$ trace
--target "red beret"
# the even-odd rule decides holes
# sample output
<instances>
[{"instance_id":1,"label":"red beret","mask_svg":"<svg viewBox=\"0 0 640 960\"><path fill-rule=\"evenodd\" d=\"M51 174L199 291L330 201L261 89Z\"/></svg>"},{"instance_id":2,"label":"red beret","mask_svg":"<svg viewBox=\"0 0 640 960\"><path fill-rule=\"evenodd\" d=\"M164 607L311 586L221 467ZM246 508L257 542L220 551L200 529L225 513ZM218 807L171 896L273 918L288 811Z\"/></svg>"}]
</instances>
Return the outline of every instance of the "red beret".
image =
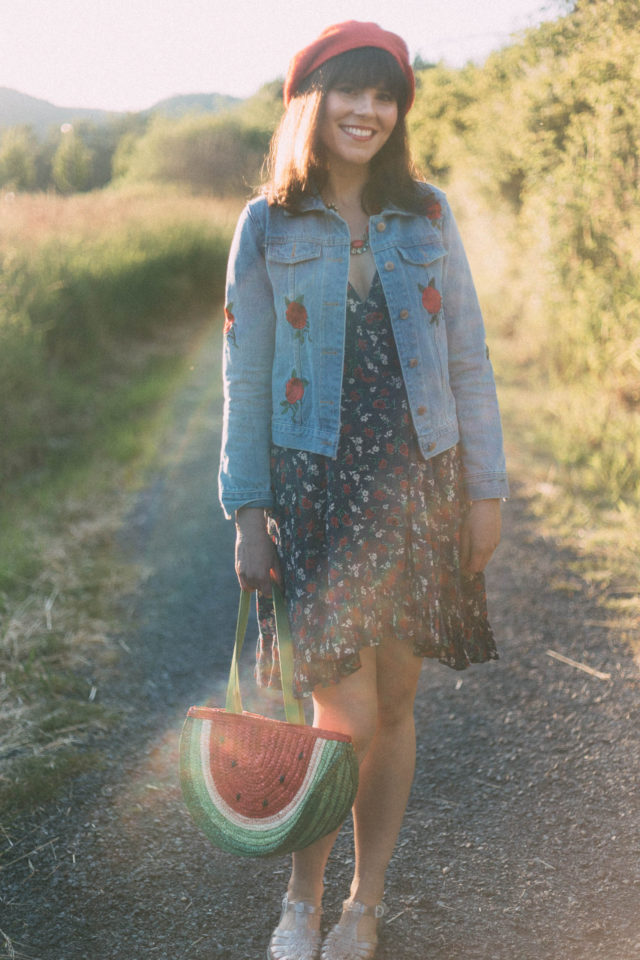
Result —
<instances>
[{"instance_id":1,"label":"red beret","mask_svg":"<svg viewBox=\"0 0 640 960\"><path fill-rule=\"evenodd\" d=\"M297 53L290 62L283 90L284 104L288 105L302 81L321 65L333 57L350 50L365 47L378 47L390 53L397 61L406 77L408 88L408 97L405 109L405 114L412 105L415 95L415 78L410 64L407 45L399 35L382 29L379 25L373 22L363 22L351 20L325 28L317 39Z\"/></svg>"}]
</instances>

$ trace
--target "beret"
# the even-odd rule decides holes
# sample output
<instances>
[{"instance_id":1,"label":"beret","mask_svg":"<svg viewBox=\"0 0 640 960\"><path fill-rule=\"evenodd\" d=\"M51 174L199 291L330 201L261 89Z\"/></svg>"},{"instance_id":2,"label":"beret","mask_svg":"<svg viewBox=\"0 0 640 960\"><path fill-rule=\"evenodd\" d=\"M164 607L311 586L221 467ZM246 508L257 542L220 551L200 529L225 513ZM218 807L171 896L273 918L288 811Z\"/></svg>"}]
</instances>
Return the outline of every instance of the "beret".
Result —
<instances>
[{"instance_id":1,"label":"beret","mask_svg":"<svg viewBox=\"0 0 640 960\"><path fill-rule=\"evenodd\" d=\"M415 79L409 60L408 48L404 40L397 34L384 30L377 23L349 20L328 27L310 44L295 54L289 65L284 85L283 94L285 106L289 104L303 80L324 63L335 56L354 49L365 47L377 47L390 53L397 61L406 77L408 89L408 96L405 112L411 107L415 96Z\"/></svg>"}]
</instances>

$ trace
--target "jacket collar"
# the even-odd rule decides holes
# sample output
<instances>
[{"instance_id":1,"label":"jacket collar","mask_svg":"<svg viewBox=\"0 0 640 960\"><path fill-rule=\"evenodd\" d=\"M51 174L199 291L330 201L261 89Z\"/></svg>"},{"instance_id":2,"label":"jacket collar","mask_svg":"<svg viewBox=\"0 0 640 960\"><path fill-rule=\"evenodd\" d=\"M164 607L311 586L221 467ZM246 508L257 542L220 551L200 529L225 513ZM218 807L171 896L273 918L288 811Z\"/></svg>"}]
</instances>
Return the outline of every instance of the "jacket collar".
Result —
<instances>
[{"instance_id":1,"label":"jacket collar","mask_svg":"<svg viewBox=\"0 0 640 960\"><path fill-rule=\"evenodd\" d=\"M286 210L284 212L284 216L296 216L302 213L313 211L326 211L327 208L318 190L312 194L305 196L300 203L298 211L294 214ZM380 211L378 215L393 214L411 217L416 215L399 207L394 204L389 204Z\"/></svg>"}]
</instances>

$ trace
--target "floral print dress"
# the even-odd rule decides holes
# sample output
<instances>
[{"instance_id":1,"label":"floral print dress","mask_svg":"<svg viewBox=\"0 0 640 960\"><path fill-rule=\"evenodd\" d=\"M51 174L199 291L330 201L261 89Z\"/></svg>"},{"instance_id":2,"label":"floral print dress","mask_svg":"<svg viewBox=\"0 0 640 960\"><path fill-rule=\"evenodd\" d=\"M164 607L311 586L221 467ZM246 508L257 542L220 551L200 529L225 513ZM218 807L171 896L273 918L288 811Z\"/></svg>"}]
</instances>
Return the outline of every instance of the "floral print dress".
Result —
<instances>
[{"instance_id":1,"label":"floral print dress","mask_svg":"<svg viewBox=\"0 0 640 960\"><path fill-rule=\"evenodd\" d=\"M488 618L483 573L465 577L460 570L460 526L465 510L458 448L453 448L425 461L420 452L412 424L398 355L380 279L377 273L365 301L348 285L340 441L336 458L273 445L271 471L275 503L268 525L280 557L295 653L294 693L299 698L310 694L314 686L335 683L360 667L359 650L390 637L397 643L410 644L416 656L435 658L456 670L498 657ZM272 602L259 596L256 679L261 686L280 685L279 668Z\"/></svg>"}]
</instances>

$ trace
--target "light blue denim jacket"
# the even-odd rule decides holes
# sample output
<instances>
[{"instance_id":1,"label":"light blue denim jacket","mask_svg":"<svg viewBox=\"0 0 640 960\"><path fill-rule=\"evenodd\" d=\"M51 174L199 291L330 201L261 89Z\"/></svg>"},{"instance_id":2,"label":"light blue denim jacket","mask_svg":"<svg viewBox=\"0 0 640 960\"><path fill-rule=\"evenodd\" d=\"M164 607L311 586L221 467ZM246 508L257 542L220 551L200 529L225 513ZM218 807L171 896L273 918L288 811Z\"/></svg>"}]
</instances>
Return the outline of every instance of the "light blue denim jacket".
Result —
<instances>
[{"instance_id":1,"label":"light blue denim jacket","mask_svg":"<svg viewBox=\"0 0 640 960\"><path fill-rule=\"evenodd\" d=\"M228 261L224 359L224 421L219 483L221 503L228 518L244 504L271 507L270 444L275 444L335 457L338 449L349 258L349 229L337 212L327 209L319 197L309 197L295 216L259 197L247 204L238 222ZM422 455L428 459L460 442L466 493L471 500L508 496L500 419L480 308L459 233L444 194L435 187L423 186L436 197L427 217L390 207L369 219L370 243L390 314L414 426Z\"/></svg>"}]
</instances>

